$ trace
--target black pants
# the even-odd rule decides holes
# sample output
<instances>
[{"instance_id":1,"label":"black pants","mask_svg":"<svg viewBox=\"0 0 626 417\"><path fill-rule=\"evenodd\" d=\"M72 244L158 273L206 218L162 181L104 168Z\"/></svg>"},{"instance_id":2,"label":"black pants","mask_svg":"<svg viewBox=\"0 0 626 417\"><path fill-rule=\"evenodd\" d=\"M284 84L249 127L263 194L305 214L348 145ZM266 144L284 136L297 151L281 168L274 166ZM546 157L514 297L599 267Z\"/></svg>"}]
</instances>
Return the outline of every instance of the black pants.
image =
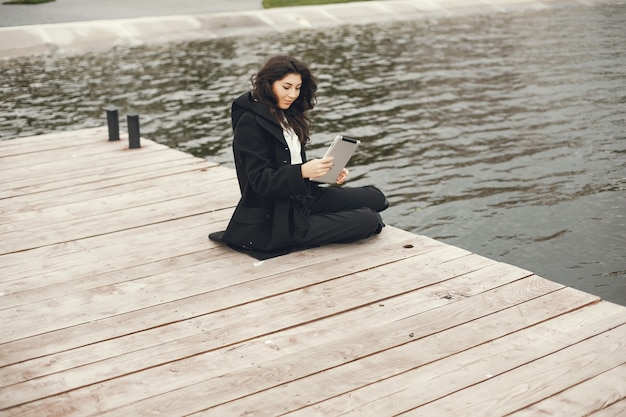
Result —
<instances>
[{"instance_id":1,"label":"black pants","mask_svg":"<svg viewBox=\"0 0 626 417\"><path fill-rule=\"evenodd\" d=\"M322 245L332 243L346 243L366 238L374 234L378 234L385 225L379 213L388 207L388 203L383 193L377 188L373 186L363 187L319 187L315 196L308 203L307 219L309 226L306 230L295 232L292 237L297 247Z\"/></svg>"}]
</instances>

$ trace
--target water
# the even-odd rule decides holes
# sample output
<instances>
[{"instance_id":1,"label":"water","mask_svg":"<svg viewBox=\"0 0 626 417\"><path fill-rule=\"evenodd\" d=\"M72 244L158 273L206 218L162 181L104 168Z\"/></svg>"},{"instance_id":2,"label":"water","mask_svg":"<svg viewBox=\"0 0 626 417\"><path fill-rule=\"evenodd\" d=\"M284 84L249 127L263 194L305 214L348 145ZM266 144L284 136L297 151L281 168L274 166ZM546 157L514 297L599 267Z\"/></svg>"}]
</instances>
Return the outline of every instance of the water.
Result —
<instances>
[{"instance_id":1,"label":"water","mask_svg":"<svg viewBox=\"0 0 626 417\"><path fill-rule=\"evenodd\" d=\"M110 104L120 107L120 114L139 112L143 136L232 167L229 109L231 101L249 86L249 77L266 57L275 53L291 53L310 63L320 80L319 102L314 116L315 128L310 155L319 155L336 132L361 138L364 144L351 162L352 185L375 183L386 191L393 205L383 216L389 224L452 244L491 258L523 267L547 278L626 305L626 133L626 4L592 6L571 6L542 11L522 10L505 14L490 12L404 22L203 41L164 46L126 49L68 57L14 59L0 63L0 138L9 138L103 125L105 121L103 108Z\"/></svg>"}]
</instances>

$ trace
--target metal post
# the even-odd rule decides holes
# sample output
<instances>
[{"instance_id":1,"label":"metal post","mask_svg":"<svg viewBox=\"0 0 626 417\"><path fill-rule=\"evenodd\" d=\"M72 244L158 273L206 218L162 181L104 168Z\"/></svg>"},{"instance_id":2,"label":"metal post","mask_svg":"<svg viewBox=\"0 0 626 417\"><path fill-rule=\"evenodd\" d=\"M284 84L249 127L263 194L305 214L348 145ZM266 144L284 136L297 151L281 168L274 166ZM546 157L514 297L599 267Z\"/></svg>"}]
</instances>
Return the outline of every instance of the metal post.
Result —
<instances>
[{"instance_id":1,"label":"metal post","mask_svg":"<svg viewBox=\"0 0 626 417\"><path fill-rule=\"evenodd\" d=\"M106 111L109 136L109 141L116 141L120 140L119 133L119 125L118 112L117 108L107 108Z\"/></svg>"},{"instance_id":2,"label":"metal post","mask_svg":"<svg viewBox=\"0 0 626 417\"><path fill-rule=\"evenodd\" d=\"M128 134L129 142L129 148L132 149L140 148L140 135L139 116L135 114L131 115L127 115Z\"/></svg>"}]
</instances>

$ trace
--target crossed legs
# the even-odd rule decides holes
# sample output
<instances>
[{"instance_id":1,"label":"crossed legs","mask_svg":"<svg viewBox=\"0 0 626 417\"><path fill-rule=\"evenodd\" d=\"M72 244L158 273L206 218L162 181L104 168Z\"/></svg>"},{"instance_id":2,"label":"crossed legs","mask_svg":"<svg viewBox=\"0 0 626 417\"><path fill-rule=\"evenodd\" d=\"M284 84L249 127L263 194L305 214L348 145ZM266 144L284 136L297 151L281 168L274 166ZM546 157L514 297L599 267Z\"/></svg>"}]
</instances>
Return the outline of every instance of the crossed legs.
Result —
<instances>
[{"instance_id":1,"label":"crossed legs","mask_svg":"<svg viewBox=\"0 0 626 417\"><path fill-rule=\"evenodd\" d=\"M308 220L310 227L303 231L295 233L293 238L297 246L313 246L334 243L346 243L366 238L374 234L378 234L385 226L379 213L388 207L388 203L383 193L377 188L373 186L363 187L320 187L309 208Z\"/></svg>"}]
</instances>

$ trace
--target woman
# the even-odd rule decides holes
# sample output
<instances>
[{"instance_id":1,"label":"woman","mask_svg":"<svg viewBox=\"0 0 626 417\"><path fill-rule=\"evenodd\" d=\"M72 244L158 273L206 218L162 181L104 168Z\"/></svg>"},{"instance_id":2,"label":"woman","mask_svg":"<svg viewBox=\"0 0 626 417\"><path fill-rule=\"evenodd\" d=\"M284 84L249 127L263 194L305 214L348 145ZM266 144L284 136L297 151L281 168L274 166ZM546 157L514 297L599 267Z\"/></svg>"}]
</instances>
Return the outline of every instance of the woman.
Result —
<instances>
[{"instance_id":1,"label":"woman","mask_svg":"<svg viewBox=\"0 0 626 417\"><path fill-rule=\"evenodd\" d=\"M388 208L388 203L382 192L373 186L349 188L321 186L309 179L324 175L332 166L332 158L306 160L305 145L309 142L310 124L308 113L315 106L317 86L315 79L305 64L290 56L274 56L252 78L252 91L244 94L235 100L232 106L232 124L234 132L233 150L241 197L222 239L231 246L265 252L315 246L331 243L350 242L380 233L384 224L378 212ZM343 184L349 174L345 168L336 180L337 184Z\"/></svg>"}]
</instances>

